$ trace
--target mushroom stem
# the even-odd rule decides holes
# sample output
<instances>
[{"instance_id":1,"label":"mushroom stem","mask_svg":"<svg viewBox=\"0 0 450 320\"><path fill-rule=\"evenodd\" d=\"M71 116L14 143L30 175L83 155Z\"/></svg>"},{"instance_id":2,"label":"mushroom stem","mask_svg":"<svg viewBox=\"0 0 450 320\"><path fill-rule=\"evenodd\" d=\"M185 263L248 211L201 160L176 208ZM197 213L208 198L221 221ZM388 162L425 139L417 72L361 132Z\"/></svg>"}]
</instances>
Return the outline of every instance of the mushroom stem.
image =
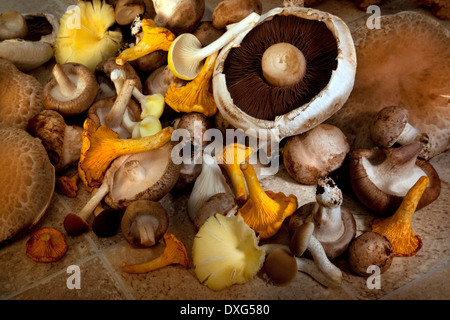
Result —
<instances>
[{"instance_id":1,"label":"mushroom stem","mask_svg":"<svg viewBox=\"0 0 450 320\"><path fill-rule=\"evenodd\" d=\"M155 238L155 231L158 226L158 222L156 218L149 216L143 216L141 217L137 217L131 228L131 232L137 234L141 245L149 247L154 245L156 243Z\"/></svg>"},{"instance_id":2,"label":"mushroom stem","mask_svg":"<svg viewBox=\"0 0 450 320\"><path fill-rule=\"evenodd\" d=\"M124 165L127 175L131 182L132 181L139 181L144 180L142 179L146 177L146 169L142 166L140 164L139 160L129 160L131 161L127 161Z\"/></svg>"},{"instance_id":3,"label":"mushroom stem","mask_svg":"<svg viewBox=\"0 0 450 320\"><path fill-rule=\"evenodd\" d=\"M134 89L136 84L136 80L132 79L126 79L123 84L123 86L120 91L109 113L105 118L105 122L108 126L112 128L116 127L120 125L123 119L124 114L126 110L127 105L131 98Z\"/></svg>"},{"instance_id":4,"label":"mushroom stem","mask_svg":"<svg viewBox=\"0 0 450 320\"><path fill-rule=\"evenodd\" d=\"M123 86L123 84L126 78L126 74L124 70L122 69L114 69L111 73L110 78L114 85L116 90L117 95L118 94L120 93Z\"/></svg>"},{"instance_id":5,"label":"mushroom stem","mask_svg":"<svg viewBox=\"0 0 450 320\"><path fill-rule=\"evenodd\" d=\"M397 141L400 145L406 145L412 142L417 141L423 143L423 148L427 148L429 140L428 136L427 134L422 132L413 126L408 123L407 122L404 129L398 138Z\"/></svg>"},{"instance_id":6,"label":"mushroom stem","mask_svg":"<svg viewBox=\"0 0 450 320\"><path fill-rule=\"evenodd\" d=\"M57 83L58 83L61 94L66 97L72 96L77 88L77 86L73 83L69 77L63 70L60 65L60 64L56 63L52 71L53 76L54 76Z\"/></svg>"},{"instance_id":7,"label":"mushroom stem","mask_svg":"<svg viewBox=\"0 0 450 320\"><path fill-rule=\"evenodd\" d=\"M177 239L173 234L167 233L163 237L166 247L162 254L158 257L145 263L133 265L129 265L123 261L122 266L122 271L129 273L145 273L159 269L172 264L180 264L187 268L188 268L189 262L185 247L182 242Z\"/></svg>"},{"instance_id":8,"label":"mushroom stem","mask_svg":"<svg viewBox=\"0 0 450 320\"><path fill-rule=\"evenodd\" d=\"M105 182L101 184L101 185L98 189L94 190L91 197L79 213L76 214L82 219L86 221L89 217L94 211L108 193L110 189L109 184Z\"/></svg>"},{"instance_id":9,"label":"mushroom stem","mask_svg":"<svg viewBox=\"0 0 450 320\"><path fill-rule=\"evenodd\" d=\"M298 271L300 271L308 274L309 275L324 286L333 288L334 287L338 287L338 283L331 281L330 280L326 275L317 268L317 266L314 261L313 261L309 259L299 257L295 257L297 264Z\"/></svg>"}]
</instances>

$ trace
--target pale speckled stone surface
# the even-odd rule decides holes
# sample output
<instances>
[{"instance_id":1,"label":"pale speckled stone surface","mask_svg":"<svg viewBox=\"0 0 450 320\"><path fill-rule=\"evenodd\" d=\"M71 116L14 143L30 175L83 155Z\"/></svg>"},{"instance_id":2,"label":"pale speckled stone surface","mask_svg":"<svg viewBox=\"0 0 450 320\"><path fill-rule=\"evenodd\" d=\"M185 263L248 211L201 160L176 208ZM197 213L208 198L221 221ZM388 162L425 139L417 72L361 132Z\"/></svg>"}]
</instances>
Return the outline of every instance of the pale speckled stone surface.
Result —
<instances>
[{"instance_id":1,"label":"pale speckled stone surface","mask_svg":"<svg viewBox=\"0 0 450 320\"><path fill-rule=\"evenodd\" d=\"M414 214L413 229L423 239L423 247L416 256L407 258L395 258L390 269L381 276L381 289L368 289L366 279L355 275L349 268L344 255L333 262L343 270L344 278L342 288L328 289L320 285L306 274L300 273L292 283L281 287L270 284L265 279L262 271L249 283L234 286L219 292L214 292L199 283L195 276L192 264L191 251L195 229L186 213L188 195L173 192L167 195L160 201L170 215L170 231L185 244L191 264L188 270L180 266L172 266L143 275L132 275L121 272L121 261L129 263L143 262L158 256L164 249L163 242L150 249L133 249L120 234L110 238L99 238L91 231L79 237L67 237L69 248L67 254L61 261L50 264L36 264L25 255L25 245L29 235L24 236L11 244L0 249L0 299L105 299L109 300L128 299L172 299L176 300L187 299L223 300L240 299L296 300L373 299L450 299L450 287L448 279L450 272L450 182L450 151L431 160L442 180L442 193L437 201ZM63 231L62 221L67 213L81 209L91 196L80 183L80 192L75 200L56 193L46 216L32 229L51 226ZM277 175L261 179L262 188L297 195L300 205L314 200L315 187L299 185L281 168ZM37 1L15 0L1 0L0 11L13 10L24 12L51 12L59 17L69 5L75 4L77 0L47 0ZM336 14L349 24L350 31L364 24L369 14L355 8L353 2L348 0L327 0L315 8ZM354 214L357 224L357 235L369 229L369 223L375 217L357 201L349 190L345 190L344 205ZM389 0L381 7L383 15L405 10L414 10L429 15L429 12L404 0ZM67 277L66 268L73 264L80 266L82 274L82 290L69 290L66 286ZM54 60L32 72L43 84L47 81ZM271 242L288 243L287 222ZM280 5L282 1L262 1L264 12ZM206 19L219 1L207 1ZM449 21L439 21L449 28Z\"/></svg>"}]
</instances>

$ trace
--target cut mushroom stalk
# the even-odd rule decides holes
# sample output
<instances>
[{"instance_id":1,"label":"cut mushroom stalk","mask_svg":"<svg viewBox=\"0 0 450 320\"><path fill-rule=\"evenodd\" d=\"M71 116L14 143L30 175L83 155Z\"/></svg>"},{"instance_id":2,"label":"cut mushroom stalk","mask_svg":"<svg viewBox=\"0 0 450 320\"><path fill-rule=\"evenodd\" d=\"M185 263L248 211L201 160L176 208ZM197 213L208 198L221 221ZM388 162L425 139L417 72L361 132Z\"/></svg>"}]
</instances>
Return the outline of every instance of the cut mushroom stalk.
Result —
<instances>
[{"instance_id":1,"label":"cut mushroom stalk","mask_svg":"<svg viewBox=\"0 0 450 320\"><path fill-rule=\"evenodd\" d=\"M56 81L59 86L61 94L66 97L70 97L74 94L77 87L68 76L61 67L60 64L56 63L52 71L53 76L55 77Z\"/></svg>"},{"instance_id":2,"label":"cut mushroom stalk","mask_svg":"<svg viewBox=\"0 0 450 320\"><path fill-rule=\"evenodd\" d=\"M168 55L168 65L172 72L179 78L186 80L192 80L199 74L202 68L204 59L221 49L241 33L250 28L258 22L260 18L259 14L253 12L239 22L235 24L219 38L207 46L202 48L201 42L192 34L186 33L179 36L175 39L170 47Z\"/></svg>"},{"instance_id":3,"label":"cut mushroom stalk","mask_svg":"<svg viewBox=\"0 0 450 320\"><path fill-rule=\"evenodd\" d=\"M134 88L135 90L136 81L133 79L126 79L124 82L122 87L115 101L113 106L108 114L105 119L107 126L112 128L116 127L120 125L123 119L124 114L126 110L128 102L130 101Z\"/></svg>"}]
</instances>

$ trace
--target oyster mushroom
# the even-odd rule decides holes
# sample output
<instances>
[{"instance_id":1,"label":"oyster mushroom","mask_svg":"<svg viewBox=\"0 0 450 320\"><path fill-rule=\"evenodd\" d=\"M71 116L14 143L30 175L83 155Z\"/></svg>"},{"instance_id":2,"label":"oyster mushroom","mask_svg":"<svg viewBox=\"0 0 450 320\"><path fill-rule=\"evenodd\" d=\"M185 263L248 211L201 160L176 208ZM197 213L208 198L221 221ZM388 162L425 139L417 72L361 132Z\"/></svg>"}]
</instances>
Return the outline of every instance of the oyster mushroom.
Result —
<instances>
[{"instance_id":1,"label":"oyster mushroom","mask_svg":"<svg viewBox=\"0 0 450 320\"><path fill-rule=\"evenodd\" d=\"M288 173L293 179L302 184L312 185L317 183L318 179L323 178L340 167L343 163L350 149L350 147L346 137L338 127L323 123L302 134L294 136L288 138L283 149L283 163Z\"/></svg>"},{"instance_id":2,"label":"oyster mushroom","mask_svg":"<svg viewBox=\"0 0 450 320\"><path fill-rule=\"evenodd\" d=\"M52 76L45 86L42 96L42 101L46 109L54 110L59 112L64 116L69 116L79 114L87 110L95 100L98 90L98 84L94 75L90 70L83 65L76 63L65 63L64 65L56 64L52 71Z\"/></svg>"},{"instance_id":3,"label":"oyster mushroom","mask_svg":"<svg viewBox=\"0 0 450 320\"><path fill-rule=\"evenodd\" d=\"M227 25L239 22L253 12L260 14L262 13L262 4L260 0L221 0L216 6L212 14L212 23L214 27L218 29L224 29Z\"/></svg>"},{"instance_id":4,"label":"oyster mushroom","mask_svg":"<svg viewBox=\"0 0 450 320\"><path fill-rule=\"evenodd\" d=\"M297 210L290 218L289 223L289 232L291 236L300 225L308 221L313 222L315 226L313 234L322 245L329 259L333 259L343 254L355 236L356 232L356 222L354 217L348 209L341 205L343 201L343 196L341 191L330 177L326 177L318 180L316 192L316 202L312 202L304 205Z\"/></svg>"},{"instance_id":5,"label":"oyster mushroom","mask_svg":"<svg viewBox=\"0 0 450 320\"><path fill-rule=\"evenodd\" d=\"M54 165L56 173L58 173L65 169L78 163L80 156L82 141L82 134L83 130L81 127L73 125L67 125L62 115L56 111L52 110L44 110L30 120L27 129L28 132L41 140L48 154L50 161Z\"/></svg>"},{"instance_id":6,"label":"oyster mushroom","mask_svg":"<svg viewBox=\"0 0 450 320\"><path fill-rule=\"evenodd\" d=\"M22 129L10 127L0 127L0 172L0 201L2 204L0 210L0 245L3 245L19 236L37 223L45 213L51 201L54 192L55 182L55 173L54 168L50 162L46 151L39 139L33 137L28 133Z\"/></svg>"},{"instance_id":7,"label":"oyster mushroom","mask_svg":"<svg viewBox=\"0 0 450 320\"><path fill-rule=\"evenodd\" d=\"M438 174L432 165L428 162L417 158L422 149L422 144L419 142L414 142L398 148L378 149L357 149L352 151L350 157L350 180L353 191L357 198L368 208L375 213L381 216L389 216L393 214L399 206L403 198L411 187L417 182L421 176L426 176L430 179L430 183L420 201L418 209L423 208L438 198L441 188L441 182Z\"/></svg>"},{"instance_id":8,"label":"oyster mushroom","mask_svg":"<svg viewBox=\"0 0 450 320\"><path fill-rule=\"evenodd\" d=\"M151 247L158 243L159 241L167 231L169 224L169 217L163 206L158 202L147 200L136 200L128 205L122 218L121 224L121 231L127 241L134 247Z\"/></svg>"},{"instance_id":9,"label":"oyster mushroom","mask_svg":"<svg viewBox=\"0 0 450 320\"><path fill-rule=\"evenodd\" d=\"M275 131L280 139L302 133L313 128L327 119L343 106L352 90L356 67L356 60L352 36L346 24L338 17L315 9L290 6L283 8L275 8L264 14L255 26L246 30L221 50L213 78L213 90L218 109L224 120L234 127L246 131L250 129L257 133L260 128ZM295 85L283 87L270 85L262 75L262 66L261 62L264 52L271 46L286 42L299 49L306 60L306 69L304 77ZM287 75L291 71L284 62L284 52L276 51L279 68L284 68ZM299 33L303 33L304 37L296 37ZM292 55L299 61L298 54ZM295 53L296 49L291 47Z\"/></svg>"},{"instance_id":10,"label":"oyster mushroom","mask_svg":"<svg viewBox=\"0 0 450 320\"><path fill-rule=\"evenodd\" d=\"M10 61L20 70L24 72L30 71L42 65L50 60L54 55L54 51L53 47L56 41L57 33L59 29L59 23L57 18L50 14L23 14L26 24L26 34L17 35L12 38L0 41L0 57ZM4 11L3 15L8 14Z\"/></svg>"},{"instance_id":11,"label":"oyster mushroom","mask_svg":"<svg viewBox=\"0 0 450 320\"><path fill-rule=\"evenodd\" d=\"M35 116L44 109L41 99L43 90L43 87L39 81L32 76L19 71L13 63L5 59L0 58L0 126L7 126L19 128L25 130L30 119Z\"/></svg>"},{"instance_id":12,"label":"oyster mushroom","mask_svg":"<svg viewBox=\"0 0 450 320\"><path fill-rule=\"evenodd\" d=\"M450 73L450 65L447 58L450 53L450 48L447 44L450 38L450 31L432 18L420 13L410 11L406 11L391 15L380 16L380 23L383 28L370 30L364 25L353 32L358 63L354 88L346 104L332 117L327 122L339 127L348 138L352 149L368 149L374 146L370 136L370 124L380 110L388 106L401 106L407 109L409 113L409 121L419 130L428 134L430 144L426 161L450 148L450 124L449 101L450 83L447 78ZM379 68L373 66L384 66Z\"/></svg>"}]
</instances>

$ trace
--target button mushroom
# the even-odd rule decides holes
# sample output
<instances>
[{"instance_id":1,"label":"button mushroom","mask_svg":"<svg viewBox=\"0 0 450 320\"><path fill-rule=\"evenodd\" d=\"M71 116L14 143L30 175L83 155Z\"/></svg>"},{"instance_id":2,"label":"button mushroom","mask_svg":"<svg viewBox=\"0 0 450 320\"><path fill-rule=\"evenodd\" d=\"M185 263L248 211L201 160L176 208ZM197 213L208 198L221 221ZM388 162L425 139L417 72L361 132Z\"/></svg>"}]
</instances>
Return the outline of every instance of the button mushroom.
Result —
<instances>
[{"instance_id":1,"label":"button mushroom","mask_svg":"<svg viewBox=\"0 0 450 320\"><path fill-rule=\"evenodd\" d=\"M369 266L376 266L380 268L380 273L383 273L390 268L394 255L392 246L389 240L381 234L374 232L365 232L353 240L350 245L348 251L348 261L351 268L355 273L366 277L372 275L368 271Z\"/></svg>"},{"instance_id":2,"label":"button mushroom","mask_svg":"<svg viewBox=\"0 0 450 320\"><path fill-rule=\"evenodd\" d=\"M408 121L409 112L406 108L397 106L392 106L381 109L378 113L370 128L371 139L377 146L387 148L394 146L395 143L402 145L408 144L415 141L420 141L423 145L423 149L419 155L426 159L429 151L429 140L428 135L412 126Z\"/></svg>"},{"instance_id":3,"label":"button mushroom","mask_svg":"<svg viewBox=\"0 0 450 320\"><path fill-rule=\"evenodd\" d=\"M300 183L309 185L316 184L319 178L324 177L340 167L343 163L350 148L349 144L346 137L338 127L323 123L305 133L288 138L284 147L282 155L284 165L286 170L293 179Z\"/></svg>"},{"instance_id":4,"label":"button mushroom","mask_svg":"<svg viewBox=\"0 0 450 320\"><path fill-rule=\"evenodd\" d=\"M98 84L93 73L83 65L76 63L68 63L64 64L56 64L53 69L52 76L44 88L42 101L46 109L55 110L65 116L69 116L79 114L88 109L94 101L98 91Z\"/></svg>"},{"instance_id":5,"label":"button mushroom","mask_svg":"<svg viewBox=\"0 0 450 320\"><path fill-rule=\"evenodd\" d=\"M314 224L311 222L306 222L297 228L291 238L290 244L289 246L293 254L298 257L303 255L306 250L310 252L318 269L322 271L335 285L340 285L342 281L342 271L329 261L320 242L315 237L313 234L314 230Z\"/></svg>"},{"instance_id":6,"label":"button mushroom","mask_svg":"<svg viewBox=\"0 0 450 320\"><path fill-rule=\"evenodd\" d=\"M329 259L333 259L343 254L354 237L356 233L356 223L355 219L350 211L342 205L343 199L342 192L330 177L320 178L316 189L316 202L312 202L304 205L297 210L290 218L289 223L289 231L292 236L298 226L307 221L314 223L314 235L321 243Z\"/></svg>"},{"instance_id":7,"label":"button mushroom","mask_svg":"<svg viewBox=\"0 0 450 320\"><path fill-rule=\"evenodd\" d=\"M56 173L59 173L63 170L78 163L80 156L82 141L82 134L83 130L81 127L73 125L66 125L64 118L61 114L53 110L44 110L30 120L28 124L27 131L34 136L40 138L49 156L50 161L54 165Z\"/></svg>"},{"instance_id":8,"label":"button mushroom","mask_svg":"<svg viewBox=\"0 0 450 320\"><path fill-rule=\"evenodd\" d=\"M131 203L127 207L121 222L121 231L127 241L134 247L151 247L158 243L159 241L167 231L169 224L169 217L163 206L158 202L146 200L136 200Z\"/></svg>"},{"instance_id":9,"label":"button mushroom","mask_svg":"<svg viewBox=\"0 0 450 320\"><path fill-rule=\"evenodd\" d=\"M375 213L381 216L391 216L399 206L403 198L408 191L421 176L427 176L430 180L430 184L421 199L418 208L422 208L429 204L439 197L441 188L441 184L439 176L435 169L429 162L417 158L422 149L422 144L419 142L414 142L398 148L376 149L359 149L353 150L350 156L350 180L353 191L359 200L368 208Z\"/></svg>"},{"instance_id":10,"label":"button mushroom","mask_svg":"<svg viewBox=\"0 0 450 320\"><path fill-rule=\"evenodd\" d=\"M306 132L326 120L342 107L352 90L356 68L356 61L353 40L348 28L341 19L331 14L314 9L289 6L284 8L275 8L262 15L259 22L243 32L220 51L213 81L213 91L218 109L224 120L234 127L246 131L250 129L257 131L261 129L274 131L280 139ZM280 43L288 43L301 51L306 61L306 71L302 80L291 86L274 86L267 82L262 71L262 58L266 49ZM285 68L289 74L291 62L283 63L286 51L279 52L275 58L281 68ZM300 54L291 55L299 61ZM290 47L295 54L296 49Z\"/></svg>"},{"instance_id":11,"label":"button mushroom","mask_svg":"<svg viewBox=\"0 0 450 320\"><path fill-rule=\"evenodd\" d=\"M8 60L0 58L0 126L9 126L19 128L25 130L29 120L44 109L41 99L43 90L41 83L35 78L18 70L16 66Z\"/></svg>"},{"instance_id":12,"label":"button mushroom","mask_svg":"<svg viewBox=\"0 0 450 320\"><path fill-rule=\"evenodd\" d=\"M231 24L237 23L246 17L253 12L260 14L262 13L262 4L260 0L221 0L216 6L212 14L212 22L214 27L218 29L222 29Z\"/></svg>"},{"instance_id":13,"label":"button mushroom","mask_svg":"<svg viewBox=\"0 0 450 320\"><path fill-rule=\"evenodd\" d=\"M55 173L54 168L50 162L46 151L39 139L33 137L25 131L21 129L10 127L0 127L0 203L2 204L0 208L0 244L4 244L11 241L36 224L42 217L45 213L51 201L54 192L55 182Z\"/></svg>"},{"instance_id":14,"label":"button mushroom","mask_svg":"<svg viewBox=\"0 0 450 320\"><path fill-rule=\"evenodd\" d=\"M203 16L205 9L205 0L153 0L153 5L156 13L155 22L159 25L167 28L176 34L191 32L196 28Z\"/></svg>"},{"instance_id":15,"label":"button mushroom","mask_svg":"<svg viewBox=\"0 0 450 320\"><path fill-rule=\"evenodd\" d=\"M46 263L56 262L57 261L64 257L68 249L68 246L65 240L65 236L61 232L54 228L44 228L34 232L26 243L26 253L28 257L37 262Z\"/></svg>"}]
</instances>

